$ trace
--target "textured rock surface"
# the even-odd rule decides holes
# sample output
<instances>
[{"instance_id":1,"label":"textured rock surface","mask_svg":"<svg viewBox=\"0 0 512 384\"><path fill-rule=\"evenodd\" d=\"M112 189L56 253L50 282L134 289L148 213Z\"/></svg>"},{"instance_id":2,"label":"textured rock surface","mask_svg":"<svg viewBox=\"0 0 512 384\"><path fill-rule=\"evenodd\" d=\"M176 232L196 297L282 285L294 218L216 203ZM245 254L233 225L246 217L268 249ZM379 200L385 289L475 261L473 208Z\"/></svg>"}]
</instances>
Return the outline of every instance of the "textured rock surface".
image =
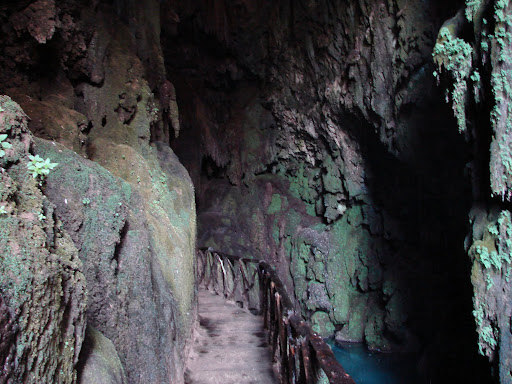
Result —
<instances>
[{"instance_id":1,"label":"textured rock surface","mask_svg":"<svg viewBox=\"0 0 512 384\"><path fill-rule=\"evenodd\" d=\"M56 141L66 147L40 142L40 151L69 166L69 170L57 169L48 178L49 195L80 253L88 280L94 281L88 313L91 323L113 342L130 382L181 380L184 346L194 309L193 269L194 224L193 193L189 178L168 147L169 142L191 174L198 195L200 242L229 252L266 258L276 265L298 307L320 333L342 340L363 341L374 349L405 350L420 348L420 364L426 381L483 382L488 379L484 357L477 360L478 347L499 369L502 381L510 380L508 257L508 219L511 177L509 114L509 1L458 1L353 0L334 2L329 0L225 1L94 0L88 4L77 0L28 0L0 3L0 92L11 95L30 115L29 128L41 138ZM465 243L470 257L462 250L471 203L472 232ZM148 323L130 322L149 310ZM157 369L149 373L142 353ZM133 337L140 341L135 347L125 343ZM448 85L446 93L434 83Z\"/></svg>"},{"instance_id":2,"label":"textured rock surface","mask_svg":"<svg viewBox=\"0 0 512 384\"><path fill-rule=\"evenodd\" d=\"M439 34L433 56L439 67L435 74L447 90L447 101L451 102L460 130L473 147L473 159L468 165L472 180L473 205L469 215L471 230L466 239L466 248L472 262L471 281L473 288L473 314L478 334L479 353L486 356L495 368L494 375L501 383L512 383L512 333L510 321L512 315L510 281L512 254L512 229L510 208L512 168L512 133L510 129L512 118L510 103L511 93L510 89L512 53L510 43L512 39L510 28L512 17L510 1L482 2L469 2L453 17L445 22Z\"/></svg>"},{"instance_id":3,"label":"textured rock surface","mask_svg":"<svg viewBox=\"0 0 512 384\"><path fill-rule=\"evenodd\" d=\"M27 127L27 117L18 105L6 96L0 96L0 134L7 134L6 141L12 145L0 159L0 206L3 211L0 215L0 362L2 366L0 383L76 383L75 365L78 359L85 331L86 282L77 250L54 211L55 207L42 193L37 181L27 170L28 156L32 151L32 136Z\"/></svg>"},{"instance_id":4,"label":"textured rock surface","mask_svg":"<svg viewBox=\"0 0 512 384\"><path fill-rule=\"evenodd\" d=\"M178 154L189 169L198 191L199 243L229 252L266 258L278 268L306 318L311 318L323 335L335 335L339 340L364 341L374 349L415 349L418 337L426 341L447 336L448 312L456 310L437 301L439 295L461 285L464 257L462 247L467 203L459 199L469 188L462 178L466 147L462 138L450 130L451 117L435 87L431 54L444 13L430 2L316 1L280 1L269 3L238 2L236 7L222 0L214 3L187 2L166 11L177 13L177 24L164 24L164 53L176 87L182 120L180 137L173 143ZM462 333L472 335L474 331L464 325ZM448 157L454 168L443 165ZM470 307L469 293L463 305ZM190 153L195 146L199 153Z\"/></svg>"},{"instance_id":5,"label":"textured rock surface","mask_svg":"<svg viewBox=\"0 0 512 384\"><path fill-rule=\"evenodd\" d=\"M58 2L41 0L0 4L0 17L5 34L0 42L1 60L0 89L22 104L30 118L29 127L38 138L36 147L39 154L61 164L47 177L45 193L55 205L55 212L70 235L81 259L88 285L87 322L110 340L117 353L128 383L182 383L185 348L195 313L194 265L195 233L195 207L193 187L190 178L168 145L169 136L179 134L179 116L173 84L167 81L160 46L160 5L158 1L83 2L71 0ZM88 351L94 356L101 356L101 342Z\"/></svg>"},{"instance_id":6,"label":"textured rock surface","mask_svg":"<svg viewBox=\"0 0 512 384\"><path fill-rule=\"evenodd\" d=\"M102 335L99 331L94 328L89 326L86 331L78 371L80 384L126 384L126 379L123 367L119 358L115 347L109 339Z\"/></svg>"},{"instance_id":7,"label":"textured rock surface","mask_svg":"<svg viewBox=\"0 0 512 384\"><path fill-rule=\"evenodd\" d=\"M159 179L152 184L149 173L154 171L141 158L135 160L147 172L133 177L148 177L148 181L131 185L114 176L104 168L79 156L57 144L39 141L36 148L39 154L67 164L48 176L47 194L56 205L56 210L79 249L89 287L88 322L102 331L116 346L131 382L163 382L170 376L177 381L182 373L180 363L192 316L193 280L193 265L192 254L195 229L192 188L186 174L177 161L168 154L166 169L174 167L174 172L159 172ZM152 187L159 188L158 195L167 205L161 208L156 201ZM160 179L164 177L174 186L171 193ZM125 153L130 154L129 147L125 146ZM187 274L183 277L179 275L180 270Z\"/></svg>"}]
</instances>

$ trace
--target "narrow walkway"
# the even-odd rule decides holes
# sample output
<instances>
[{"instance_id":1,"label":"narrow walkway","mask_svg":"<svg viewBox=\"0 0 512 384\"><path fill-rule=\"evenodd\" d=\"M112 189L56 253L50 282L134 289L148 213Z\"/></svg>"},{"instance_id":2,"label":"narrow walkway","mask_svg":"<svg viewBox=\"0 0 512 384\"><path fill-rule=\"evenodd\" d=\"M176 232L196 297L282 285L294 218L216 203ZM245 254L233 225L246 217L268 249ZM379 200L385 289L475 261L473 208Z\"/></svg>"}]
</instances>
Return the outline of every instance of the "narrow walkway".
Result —
<instances>
[{"instance_id":1,"label":"narrow walkway","mask_svg":"<svg viewBox=\"0 0 512 384\"><path fill-rule=\"evenodd\" d=\"M266 333L263 328L263 320L262 316L256 316L219 296L202 289L199 292L199 320L200 326L196 333L194 343L187 364L185 379L186 384L273 384L277 383L272 367L271 352L266 341Z\"/></svg>"}]
</instances>

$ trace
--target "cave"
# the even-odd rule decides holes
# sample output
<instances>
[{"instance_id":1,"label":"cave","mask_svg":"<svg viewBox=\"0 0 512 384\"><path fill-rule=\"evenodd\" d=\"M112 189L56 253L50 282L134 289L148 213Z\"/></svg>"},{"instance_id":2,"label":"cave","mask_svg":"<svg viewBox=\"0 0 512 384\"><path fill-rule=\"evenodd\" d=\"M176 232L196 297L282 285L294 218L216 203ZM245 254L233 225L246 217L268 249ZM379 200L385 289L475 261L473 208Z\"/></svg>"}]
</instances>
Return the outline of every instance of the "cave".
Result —
<instances>
[{"instance_id":1,"label":"cave","mask_svg":"<svg viewBox=\"0 0 512 384\"><path fill-rule=\"evenodd\" d=\"M198 243L235 254L256 255L275 264L307 317L328 337L335 333L338 340L363 342L378 350L424 349L420 359L432 382L487 382L491 371L474 347L477 341L472 315L470 264L463 246L468 229L468 214L471 204L470 178L463 172L472 155L467 141L457 131L453 112L443 99L443 92L431 75L435 68L428 55L406 62L407 73L395 78L389 102L378 90L363 90L372 65L385 73L386 59L372 57L376 36L360 43L354 30L336 31L335 15L357 27L364 10L351 3L332 9L329 4L299 4L284 1L273 4L261 4L254 13L221 3L209 4L181 21L178 27L164 35L163 44L170 80L175 84L183 131L171 144L195 181L198 212ZM338 310L347 304L330 292L328 277L339 270L324 264L343 264L343 257L351 258L352 271L341 275L354 296L346 299L354 312L342 319L324 319L330 299ZM434 5L427 10L432 24L422 32L427 40L449 13ZM336 243L328 234L344 232L359 236L353 253L343 251L349 239ZM372 102L354 100L358 91L394 110L380 115ZM346 57L356 54L345 41L352 39L360 46L361 63L348 63ZM386 12L368 5L385 22ZM309 248L299 261L295 259L302 248ZM221 14L219 20L202 19ZM279 41L269 40L268 36L280 36ZM352 321L368 323L353 326Z\"/></svg>"},{"instance_id":2,"label":"cave","mask_svg":"<svg viewBox=\"0 0 512 384\"><path fill-rule=\"evenodd\" d=\"M95 344L118 353L112 370L127 383L183 382L184 364L197 310L195 247L207 247L229 254L264 260L274 266L295 306L315 332L338 343L359 343L377 353L413 356L416 372L424 383L512 383L512 342L509 282L512 260L512 219L509 211L512 192L512 137L509 131L509 64L511 11L508 2L366 1L161 0L26 0L0 3L0 96L0 136L16 144L3 147L0 198L1 248L0 311L1 336L0 353L6 368L16 358L18 369L4 369L0 382L55 382L56 367L67 375L66 383L92 379L84 355L100 360ZM64 254L73 271L45 268L47 289L63 300L47 313L32 315L60 322L39 334L42 340L58 340L44 350L63 355L45 368L31 369L29 334L36 325L22 322L23 314L37 306L34 283L16 277L32 273L27 260L58 260ZM54 168L24 180L22 161L34 153L56 162ZM10 327L16 323L25 324L15 332Z\"/></svg>"}]
</instances>

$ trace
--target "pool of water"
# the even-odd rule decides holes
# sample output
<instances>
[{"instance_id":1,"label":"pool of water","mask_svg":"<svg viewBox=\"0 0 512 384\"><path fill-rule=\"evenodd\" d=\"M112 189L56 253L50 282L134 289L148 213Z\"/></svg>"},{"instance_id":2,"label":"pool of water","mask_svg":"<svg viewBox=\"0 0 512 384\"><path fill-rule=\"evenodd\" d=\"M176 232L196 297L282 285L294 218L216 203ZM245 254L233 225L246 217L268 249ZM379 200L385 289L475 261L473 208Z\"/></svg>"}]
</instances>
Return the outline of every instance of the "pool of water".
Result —
<instances>
[{"instance_id":1,"label":"pool of water","mask_svg":"<svg viewBox=\"0 0 512 384\"><path fill-rule=\"evenodd\" d=\"M340 345L331 341L329 343L337 359L342 365L346 371L355 380L356 384L416 384L421 382L416 372L416 368L417 362L414 356L399 354L391 354L375 353L368 351L363 344L359 344L349 343Z\"/></svg>"}]
</instances>

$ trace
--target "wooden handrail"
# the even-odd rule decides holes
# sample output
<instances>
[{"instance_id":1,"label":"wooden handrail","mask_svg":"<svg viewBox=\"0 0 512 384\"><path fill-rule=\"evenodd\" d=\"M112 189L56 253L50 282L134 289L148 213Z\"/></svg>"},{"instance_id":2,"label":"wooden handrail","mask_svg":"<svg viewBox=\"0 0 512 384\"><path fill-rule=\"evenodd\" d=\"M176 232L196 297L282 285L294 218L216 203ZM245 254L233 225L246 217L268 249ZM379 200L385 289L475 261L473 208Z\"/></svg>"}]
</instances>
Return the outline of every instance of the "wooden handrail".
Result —
<instances>
[{"instance_id":1,"label":"wooden handrail","mask_svg":"<svg viewBox=\"0 0 512 384\"><path fill-rule=\"evenodd\" d=\"M348 375L336 359L331 349L319 335L314 332L309 324L296 312L283 283L274 269L267 261L225 254L208 248L201 248L197 250L198 260L198 283L203 285L228 299L233 300L243 307L262 315L264 319L264 325L269 334L269 340L282 384L307 384L312 383L355 384L354 380Z\"/></svg>"}]
</instances>

